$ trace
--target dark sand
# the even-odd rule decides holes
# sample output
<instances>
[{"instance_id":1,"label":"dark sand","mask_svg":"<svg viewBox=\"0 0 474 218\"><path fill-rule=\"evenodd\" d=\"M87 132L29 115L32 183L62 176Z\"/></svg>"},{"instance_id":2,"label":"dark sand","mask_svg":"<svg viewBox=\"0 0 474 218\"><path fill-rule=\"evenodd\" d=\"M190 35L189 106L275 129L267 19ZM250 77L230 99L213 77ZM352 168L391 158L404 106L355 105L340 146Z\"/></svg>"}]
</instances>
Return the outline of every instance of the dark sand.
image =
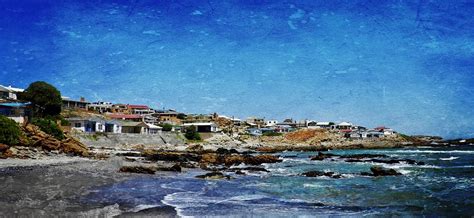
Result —
<instances>
[{"instance_id":1,"label":"dark sand","mask_svg":"<svg viewBox=\"0 0 474 218\"><path fill-rule=\"evenodd\" d=\"M136 212L128 212L117 204L111 205L85 204L78 199L87 194L96 187L113 184L125 180L142 176L158 176L156 175L148 175L119 173L118 170L122 163L121 158L112 158L106 161L100 161L82 160L70 163L55 163L49 160L48 164L38 164L27 166L21 164L9 166L3 164L0 169L0 217L49 217L53 216L68 217L110 217L119 215L122 217L141 217L145 216L162 217L176 217L176 211L171 207L167 206L147 209Z\"/></svg>"}]
</instances>

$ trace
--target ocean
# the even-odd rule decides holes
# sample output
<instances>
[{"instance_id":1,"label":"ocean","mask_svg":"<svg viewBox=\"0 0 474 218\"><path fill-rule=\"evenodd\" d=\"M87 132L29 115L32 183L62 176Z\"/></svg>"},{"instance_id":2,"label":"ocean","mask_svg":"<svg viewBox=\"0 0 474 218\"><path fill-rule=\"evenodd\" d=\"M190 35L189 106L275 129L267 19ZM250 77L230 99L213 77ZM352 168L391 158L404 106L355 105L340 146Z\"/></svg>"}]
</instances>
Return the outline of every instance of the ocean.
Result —
<instances>
[{"instance_id":1,"label":"ocean","mask_svg":"<svg viewBox=\"0 0 474 218\"><path fill-rule=\"evenodd\" d=\"M313 161L308 158L317 154L313 152L287 152L279 153L284 160L280 163L263 165L270 172L254 172L244 176L228 173L236 179L226 180L206 180L194 178L204 172L195 170L163 177L141 177L106 186L99 187L81 199L82 204L98 204L104 206L118 204L123 211L133 212L165 206L173 206L180 216L271 217L351 216L469 216L474 215L474 146L462 147L434 147L364 150L334 150L326 153L345 155L352 154L385 154L392 158L411 159L424 162L424 165L414 165L402 163L386 164L363 162L349 163L337 158L333 160ZM360 175L361 172L370 172L370 167L376 165L394 169L403 174L399 176L373 177ZM305 177L300 174L311 170L328 171L343 175L338 179L327 177Z\"/></svg>"}]
</instances>

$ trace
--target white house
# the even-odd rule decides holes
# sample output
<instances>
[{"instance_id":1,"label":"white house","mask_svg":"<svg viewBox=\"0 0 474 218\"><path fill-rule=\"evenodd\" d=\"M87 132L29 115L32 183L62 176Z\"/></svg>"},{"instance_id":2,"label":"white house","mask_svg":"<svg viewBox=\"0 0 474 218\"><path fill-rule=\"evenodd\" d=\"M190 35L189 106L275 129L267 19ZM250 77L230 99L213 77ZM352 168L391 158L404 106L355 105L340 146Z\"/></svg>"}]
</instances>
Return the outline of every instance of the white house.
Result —
<instances>
[{"instance_id":1,"label":"white house","mask_svg":"<svg viewBox=\"0 0 474 218\"><path fill-rule=\"evenodd\" d=\"M341 130L347 130L352 129L353 124L348 122L342 122L336 125L336 129Z\"/></svg>"},{"instance_id":2,"label":"white house","mask_svg":"<svg viewBox=\"0 0 474 218\"><path fill-rule=\"evenodd\" d=\"M147 123L146 125L148 126L147 130L147 134L158 134L162 131L162 127L152 124Z\"/></svg>"},{"instance_id":3,"label":"white house","mask_svg":"<svg viewBox=\"0 0 474 218\"><path fill-rule=\"evenodd\" d=\"M266 121L265 122L267 127L269 127L276 126L278 122L277 120L268 120Z\"/></svg>"},{"instance_id":4,"label":"white house","mask_svg":"<svg viewBox=\"0 0 474 218\"><path fill-rule=\"evenodd\" d=\"M0 85L0 98L2 99L13 100L17 100L17 94L23 92L24 90L19 88L15 88L11 86L6 86Z\"/></svg>"},{"instance_id":5,"label":"white house","mask_svg":"<svg viewBox=\"0 0 474 218\"><path fill-rule=\"evenodd\" d=\"M67 118L67 119L71 124L71 128L74 130L82 132L106 132L106 121L99 118L83 118L77 117L75 118Z\"/></svg>"},{"instance_id":6,"label":"white house","mask_svg":"<svg viewBox=\"0 0 474 218\"><path fill-rule=\"evenodd\" d=\"M318 128L322 128L326 129L331 127L331 122L317 122L316 125Z\"/></svg>"},{"instance_id":7,"label":"white house","mask_svg":"<svg viewBox=\"0 0 474 218\"><path fill-rule=\"evenodd\" d=\"M219 129L215 123L211 122L208 122L204 123L186 123L182 125L185 127L185 128L190 126L194 126L195 127L197 132L218 132L219 130Z\"/></svg>"}]
</instances>

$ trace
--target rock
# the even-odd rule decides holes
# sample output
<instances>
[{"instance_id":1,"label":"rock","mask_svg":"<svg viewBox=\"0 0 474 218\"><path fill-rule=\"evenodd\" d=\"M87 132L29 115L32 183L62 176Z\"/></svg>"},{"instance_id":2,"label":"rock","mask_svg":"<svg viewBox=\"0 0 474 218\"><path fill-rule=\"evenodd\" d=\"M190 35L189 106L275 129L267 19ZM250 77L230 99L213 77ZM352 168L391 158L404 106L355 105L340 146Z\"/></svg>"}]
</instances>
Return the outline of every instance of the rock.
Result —
<instances>
[{"instance_id":1,"label":"rock","mask_svg":"<svg viewBox=\"0 0 474 218\"><path fill-rule=\"evenodd\" d=\"M398 172L393 169L386 169L379 166L374 166L370 168L370 169L372 173L364 172L361 173L361 175L366 176L372 176L376 177L381 176L393 176L402 175L402 174Z\"/></svg>"},{"instance_id":2,"label":"rock","mask_svg":"<svg viewBox=\"0 0 474 218\"><path fill-rule=\"evenodd\" d=\"M213 153L206 153L208 154L203 154L201 157L201 158L200 162L206 164L206 165L209 164L219 164L220 160L219 162L219 156L217 154Z\"/></svg>"},{"instance_id":3,"label":"rock","mask_svg":"<svg viewBox=\"0 0 474 218\"><path fill-rule=\"evenodd\" d=\"M151 174L153 174L157 171L152 167L142 166L124 166L120 168L120 172L133 173Z\"/></svg>"},{"instance_id":4,"label":"rock","mask_svg":"<svg viewBox=\"0 0 474 218\"><path fill-rule=\"evenodd\" d=\"M161 167L157 169L160 171L166 171L177 172L181 172L182 170L181 166L178 164L174 164L173 166L169 167Z\"/></svg>"},{"instance_id":5,"label":"rock","mask_svg":"<svg viewBox=\"0 0 474 218\"><path fill-rule=\"evenodd\" d=\"M203 175L199 175L195 177L197 178L206 179L229 179L233 178L220 172L211 172L209 173Z\"/></svg>"},{"instance_id":6,"label":"rock","mask_svg":"<svg viewBox=\"0 0 474 218\"><path fill-rule=\"evenodd\" d=\"M239 152L235 149L230 149L230 150L223 148L218 148L216 151L216 153L221 154L238 154Z\"/></svg>"},{"instance_id":7,"label":"rock","mask_svg":"<svg viewBox=\"0 0 474 218\"><path fill-rule=\"evenodd\" d=\"M256 156L247 156L247 158L245 158L244 163L250 165L259 165L265 163L273 163L282 162L282 161L278 156L266 155L258 155Z\"/></svg>"},{"instance_id":8,"label":"rock","mask_svg":"<svg viewBox=\"0 0 474 218\"><path fill-rule=\"evenodd\" d=\"M318 155L316 156L311 157L311 160L315 160L319 161L324 160L324 159L334 157L339 155L329 154L331 153L325 154L321 152L318 152Z\"/></svg>"},{"instance_id":9,"label":"rock","mask_svg":"<svg viewBox=\"0 0 474 218\"><path fill-rule=\"evenodd\" d=\"M203 146L199 144L193 144L195 145L191 145L186 148L187 151L200 151L204 150Z\"/></svg>"},{"instance_id":10,"label":"rock","mask_svg":"<svg viewBox=\"0 0 474 218\"><path fill-rule=\"evenodd\" d=\"M238 155L226 155L228 156L224 156L224 164L227 166L238 165L245 162L246 158L246 156Z\"/></svg>"},{"instance_id":11,"label":"rock","mask_svg":"<svg viewBox=\"0 0 474 218\"><path fill-rule=\"evenodd\" d=\"M165 152L153 151L147 150L149 151L145 151L143 155L149 160L156 161L165 161L178 162L195 161L199 161L199 159L198 155L189 153L173 152Z\"/></svg>"},{"instance_id":12,"label":"rock","mask_svg":"<svg viewBox=\"0 0 474 218\"><path fill-rule=\"evenodd\" d=\"M329 172L315 171L309 171L302 174L303 175L307 177L319 177L324 176L338 179L339 178L343 177L342 176L333 172Z\"/></svg>"},{"instance_id":13,"label":"rock","mask_svg":"<svg viewBox=\"0 0 474 218\"><path fill-rule=\"evenodd\" d=\"M0 152L2 152L6 151L9 147L8 145L2 144L0 142Z\"/></svg>"}]
</instances>

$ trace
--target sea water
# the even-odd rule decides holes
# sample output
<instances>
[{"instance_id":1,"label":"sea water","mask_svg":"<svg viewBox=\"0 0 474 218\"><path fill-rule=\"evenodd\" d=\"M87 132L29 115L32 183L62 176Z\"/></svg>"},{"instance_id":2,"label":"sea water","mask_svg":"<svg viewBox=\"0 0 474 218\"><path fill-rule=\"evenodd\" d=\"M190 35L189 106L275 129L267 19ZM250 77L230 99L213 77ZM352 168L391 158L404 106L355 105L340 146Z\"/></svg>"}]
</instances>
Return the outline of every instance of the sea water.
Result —
<instances>
[{"instance_id":1,"label":"sea water","mask_svg":"<svg viewBox=\"0 0 474 218\"><path fill-rule=\"evenodd\" d=\"M444 216L474 215L474 147L464 147L383 149L373 150L335 150L329 152L336 154L384 154L394 158L406 158L425 162L426 165L358 163L348 163L341 159L317 161L311 161L309 157L317 154L313 152L287 152L279 153L284 160L280 163L263 165L270 172L252 173L245 176L230 174L236 179L228 180L205 180L193 178L204 172L194 171L173 176L159 177L143 177L129 180L105 187L100 187L83 198L81 203L109 205L118 204L123 211L137 211L148 208L167 205L175 207L179 216L215 216L238 217L248 216L269 217L289 217L325 216L340 215L344 216L379 215L411 216L415 215ZM379 165L388 168L392 168L403 174L400 176L373 177L361 176L359 172L370 172L370 166ZM312 170L329 171L342 174L343 178L338 179L323 177L312 178L301 176L301 173Z\"/></svg>"}]
</instances>

